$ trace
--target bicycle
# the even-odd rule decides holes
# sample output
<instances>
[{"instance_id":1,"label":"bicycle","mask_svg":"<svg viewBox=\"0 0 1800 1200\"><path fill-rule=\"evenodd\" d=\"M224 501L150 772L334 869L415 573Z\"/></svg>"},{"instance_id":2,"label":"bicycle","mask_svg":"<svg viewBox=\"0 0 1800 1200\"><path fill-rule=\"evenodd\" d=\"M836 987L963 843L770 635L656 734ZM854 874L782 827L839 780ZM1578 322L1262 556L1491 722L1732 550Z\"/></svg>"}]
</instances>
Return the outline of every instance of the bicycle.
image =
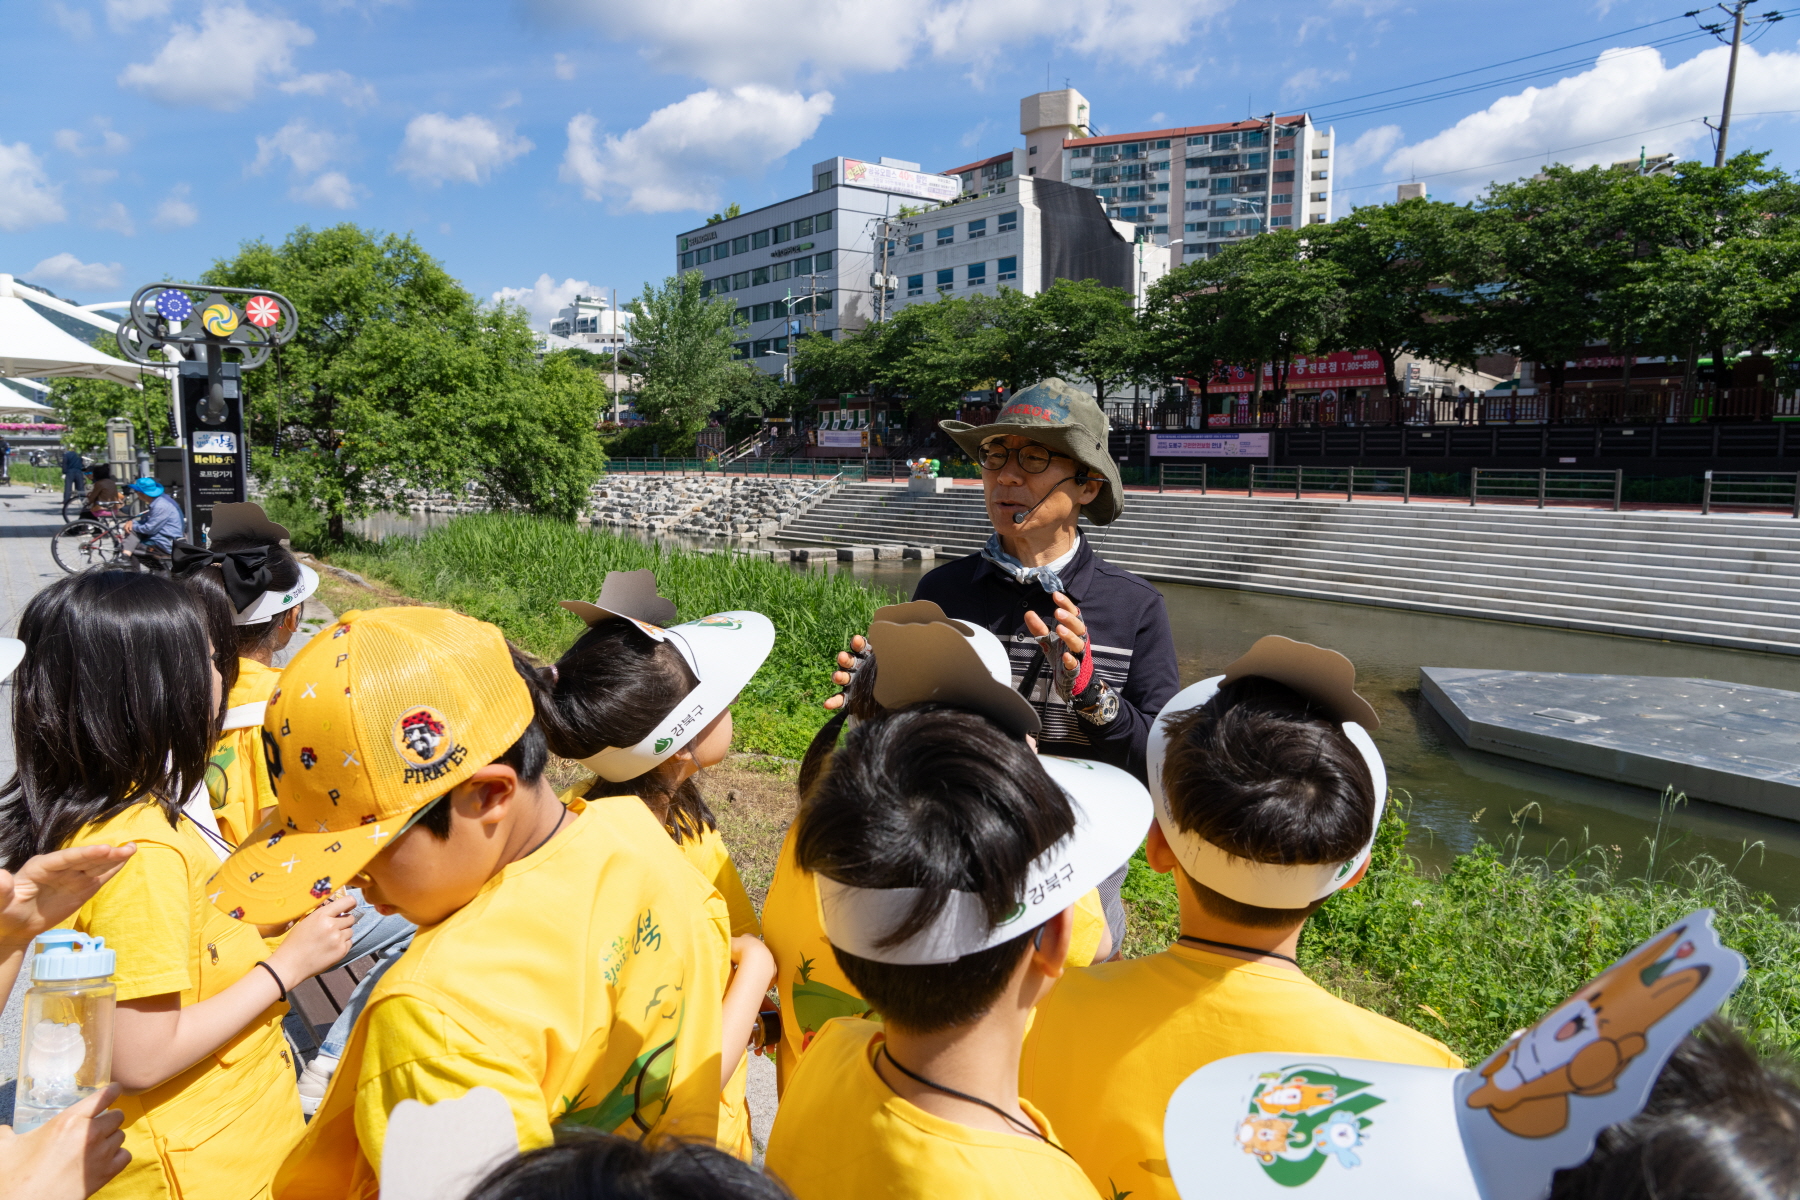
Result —
<instances>
[{"instance_id":1,"label":"bicycle","mask_svg":"<svg viewBox=\"0 0 1800 1200\"><path fill-rule=\"evenodd\" d=\"M117 499L108 503L112 511L125 520L129 520L147 510L147 505L143 504L134 493L121 489L121 493ZM68 522L90 519L82 514L87 511L86 490L81 493L67 498L62 504L62 517Z\"/></svg>"},{"instance_id":2,"label":"bicycle","mask_svg":"<svg viewBox=\"0 0 1800 1200\"><path fill-rule=\"evenodd\" d=\"M120 525L97 519L82 519L70 523L52 537L52 556L65 572L74 573L98 566L110 567L132 562L126 548L126 537Z\"/></svg>"}]
</instances>

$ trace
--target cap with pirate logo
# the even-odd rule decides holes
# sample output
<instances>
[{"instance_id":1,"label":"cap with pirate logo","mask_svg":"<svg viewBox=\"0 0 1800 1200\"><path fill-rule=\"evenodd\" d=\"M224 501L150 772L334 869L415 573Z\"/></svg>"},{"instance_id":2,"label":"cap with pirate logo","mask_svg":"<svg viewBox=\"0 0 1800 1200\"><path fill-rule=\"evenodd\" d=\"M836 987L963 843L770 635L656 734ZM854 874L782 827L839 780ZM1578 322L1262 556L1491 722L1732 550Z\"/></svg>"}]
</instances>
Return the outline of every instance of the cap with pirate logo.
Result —
<instances>
[{"instance_id":1,"label":"cap with pirate logo","mask_svg":"<svg viewBox=\"0 0 1800 1200\"><path fill-rule=\"evenodd\" d=\"M1385 765L1368 731L1380 725L1374 708L1355 689L1355 665L1335 651L1272 634L1261 639L1222 674L1184 688L1165 705L1152 725L1146 748L1150 792L1155 800L1157 821L1178 861L1193 879L1239 903L1274 909L1300 909L1353 883L1369 855L1384 811L1387 788ZM1365 763L1371 777L1375 806L1369 839L1356 854L1341 862L1285 865L1250 860L1234 854L1181 827L1174 817L1163 778L1170 724L1211 701L1223 686L1253 675L1286 685L1332 714Z\"/></svg>"},{"instance_id":2,"label":"cap with pirate logo","mask_svg":"<svg viewBox=\"0 0 1800 1200\"><path fill-rule=\"evenodd\" d=\"M509 649L498 628L443 608L409 607L347 612L307 643L286 668L265 713L263 740L271 782L277 794L277 811L230 856L208 883L209 899L229 915L255 924L275 923L299 916L354 876L402 830L412 815L506 752L529 726L535 714L530 693L513 666Z\"/></svg>"}]
</instances>

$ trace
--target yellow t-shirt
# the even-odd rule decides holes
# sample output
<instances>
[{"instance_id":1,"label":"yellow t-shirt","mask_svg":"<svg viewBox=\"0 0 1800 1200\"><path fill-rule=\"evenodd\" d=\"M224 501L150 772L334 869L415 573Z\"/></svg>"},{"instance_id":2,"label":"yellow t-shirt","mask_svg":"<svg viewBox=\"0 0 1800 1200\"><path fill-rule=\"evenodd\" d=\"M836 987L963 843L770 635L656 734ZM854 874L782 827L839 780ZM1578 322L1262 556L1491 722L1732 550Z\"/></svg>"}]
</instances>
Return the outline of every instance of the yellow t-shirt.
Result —
<instances>
[{"instance_id":1,"label":"yellow t-shirt","mask_svg":"<svg viewBox=\"0 0 1800 1200\"><path fill-rule=\"evenodd\" d=\"M574 823L537 852L504 868L462 909L419 934L373 991L320 1108L275 1180L275 1195L284 1200L374 1198L388 1115L403 1098L435 1103L486 1085L510 1102L522 1151L547 1145L559 1120L636 1138L649 1133L713 1142L719 1127L721 1011L729 918L637 796L585 800L570 796Z\"/></svg>"},{"instance_id":2,"label":"yellow t-shirt","mask_svg":"<svg viewBox=\"0 0 1800 1200\"><path fill-rule=\"evenodd\" d=\"M831 1021L816 1039L782 1099L768 1145L764 1169L785 1184L799 1200L838 1200L845 1197L882 1197L886 1200L1013 1198L1094 1200L1095 1190L1071 1158L1055 1146L1029 1137L976 1129L926 1112L895 1094L874 1070L873 1053L883 1036L879 1024L854 1018ZM1056 1140L1050 1122L1026 1101L1021 1106L1048 1139Z\"/></svg>"},{"instance_id":3,"label":"yellow t-shirt","mask_svg":"<svg viewBox=\"0 0 1800 1200\"><path fill-rule=\"evenodd\" d=\"M269 777L262 742L262 710L276 689L281 673L252 659L238 659L239 675L227 699L226 726L206 771L205 783L221 835L235 847L260 824L261 809L276 805L276 796Z\"/></svg>"},{"instance_id":4,"label":"yellow t-shirt","mask_svg":"<svg viewBox=\"0 0 1800 1200\"><path fill-rule=\"evenodd\" d=\"M763 937L777 962L777 983L782 1007L782 1036L777 1049L778 1082L783 1089L809 1044L826 1022L838 1017L859 1017L869 1014L869 1007L841 971L826 936L816 880L795 864L795 828L790 824L779 853L776 869L763 907ZM1091 964L1107 926L1097 890L1088 892L1075 906L1075 925L1067 965L1084 966Z\"/></svg>"},{"instance_id":5,"label":"yellow t-shirt","mask_svg":"<svg viewBox=\"0 0 1800 1200\"><path fill-rule=\"evenodd\" d=\"M687 835L678 845L684 856L717 890L727 905L730 915L732 936L760 936L762 931L760 921L721 836L716 829L702 830L699 835Z\"/></svg>"},{"instance_id":6,"label":"yellow t-shirt","mask_svg":"<svg viewBox=\"0 0 1800 1200\"><path fill-rule=\"evenodd\" d=\"M1163 1150L1163 1120L1169 1096L1189 1075L1210 1062L1236 1054L1265 1051L1336 1055L1435 1067L1461 1067L1461 1060L1442 1044L1392 1020L1339 999L1298 972L1177 944L1161 954L1069 972L1036 1010L1021 1059L1020 1091L1051 1117L1066 1146L1104 1196L1128 1193L1136 1200L1177 1199Z\"/></svg>"},{"instance_id":7,"label":"yellow t-shirt","mask_svg":"<svg viewBox=\"0 0 1800 1200\"><path fill-rule=\"evenodd\" d=\"M161 1085L119 1100L131 1163L96 1195L104 1200L266 1196L275 1170L304 1130L292 1061L280 1026L287 1006L277 1002L215 1052ZM213 997L252 971L268 950L254 928L228 918L208 901L204 883L218 868L218 857L185 816L174 828L160 807L146 801L80 831L69 846L137 843L137 854L73 917L72 927L102 937L118 956L114 978L119 1002L178 992L183 1008Z\"/></svg>"}]
</instances>

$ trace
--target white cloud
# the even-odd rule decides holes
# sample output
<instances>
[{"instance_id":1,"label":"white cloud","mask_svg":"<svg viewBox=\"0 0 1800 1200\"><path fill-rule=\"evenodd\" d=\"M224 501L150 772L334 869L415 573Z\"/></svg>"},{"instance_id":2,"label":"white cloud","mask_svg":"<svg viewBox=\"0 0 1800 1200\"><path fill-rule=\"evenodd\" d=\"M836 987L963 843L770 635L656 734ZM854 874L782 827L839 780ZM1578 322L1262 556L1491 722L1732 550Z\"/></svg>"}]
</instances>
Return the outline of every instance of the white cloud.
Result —
<instances>
[{"instance_id":1,"label":"white cloud","mask_svg":"<svg viewBox=\"0 0 1800 1200\"><path fill-rule=\"evenodd\" d=\"M62 252L40 261L27 275L30 280L60 285L76 291L110 291L121 286L123 275L122 263L84 263L68 252Z\"/></svg>"},{"instance_id":2,"label":"white cloud","mask_svg":"<svg viewBox=\"0 0 1800 1200\"><path fill-rule=\"evenodd\" d=\"M579 183L588 199L623 199L626 209L643 212L666 212L714 206L722 178L755 173L811 138L823 117L832 111L834 96L822 91L809 96L758 85L745 85L726 91L707 89L656 111L644 124L617 137L606 133L597 140L598 123L589 113L576 116L568 124L569 143L560 172L564 180Z\"/></svg>"},{"instance_id":3,"label":"white cloud","mask_svg":"<svg viewBox=\"0 0 1800 1200\"><path fill-rule=\"evenodd\" d=\"M414 118L408 125L395 168L432 187L451 180L478 184L485 182L492 172L533 149L533 142L473 113L456 119L443 113L428 113Z\"/></svg>"},{"instance_id":4,"label":"white cloud","mask_svg":"<svg viewBox=\"0 0 1800 1200\"><path fill-rule=\"evenodd\" d=\"M1647 49L1609 49L1599 56L1593 68L1543 88L1530 88L1499 100L1433 136L1393 151L1385 160L1388 172L1433 176L1433 192L1471 197L1490 181L1532 174L1544 162L1556 161L1579 167L1637 157L1641 145L1651 153L1689 153L1705 144L1706 131L1697 118L1716 113L1729 50L1722 46L1705 50L1685 62L1667 67L1660 53ZM1759 52L1747 45L1741 52L1734 109L1739 114L1800 108L1800 52Z\"/></svg>"},{"instance_id":5,"label":"white cloud","mask_svg":"<svg viewBox=\"0 0 1800 1200\"><path fill-rule=\"evenodd\" d=\"M1403 140L1403 129L1395 123L1369 129L1347 144L1340 144L1333 152L1333 170L1340 179L1359 169L1379 163Z\"/></svg>"},{"instance_id":6,"label":"white cloud","mask_svg":"<svg viewBox=\"0 0 1800 1200\"><path fill-rule=\"evenodd\" d=\"M171 0L106 0L105 7L109 23L114 30L124 30L137 21L165 15L171 7Z\"/></svg>"},{"instance_id":7,"label":"white cloud","mask_svg":"<svg viewBox=\"0 0 1800 1200\"><path fill-rule=\"evenodd\" d=\"M92 15L84 9L67 7L59 0L52 0L49 9L52 20L67 33L78 39L84 39L92 35L93 29Z\"/></svg>"},{"instance_id":8,"label":"white cloud","mask_svg":"<svg viewBox=\"0 0 1800 1200\"><path fill-rule=\"evenodd\" d=\"M41 162L26 142L11 144L0 143L0 230L17 231L39 224L63 221L67 214L60 200L60 186L51 184L43 170Z\"/></svg>"},{"instance_id":9,"label":"white cloud","mask_svg":"<svg viewBox=\"0 0 1800 1200\"><path fill-rule=\"evenodd\" d=\"M53 140L57 148L81 158L96 153L117 154L130 150L131 143L128 138L114 130L106 118L97 118L93 121L98 130L92 143L88 142L84 134L75 129L59 129L54 135Z\"/></svg>"},{"instance_id":10,"label":"white cloud","mask_svg":"<svg viewBox=\"0 0 1800 1200\"><path fill-rule=\"evenodd\" d=\"M355 206L359 189L342 172L332 171L320 175L309 183L295 185L289 192L290 198L300 202L341 209L348 209Z\"/></svg>"},{"instance_id":11,"label":"white cloud","mask_svg":"<svg viewBox=\"0 0 1800 1200\"><path fill-rule=\"evenodd\" d=\"M154 225L164 230L189 227L197 223L199 217L198 210L188 199L191 190L189 184L183 183L175 186L158 207L154 219Z\"/></svg>"},{"instance_id":12,"label":"white cloud","mask_svg":"<svg viewBox=\"0 0 1800 1200\"><path fill-rule=\"evenodd\" d=\"M168 41L150 62L129 64L117 79L121 85L134 88L163 103L176 106L195 105L229 112L249 102L265 79L291 74L293 50L313 43L313 31L283 17L259 15L240 3L213 3L202 11L199 28L181 24L172 27Z\"/></svg>"},{"instance_id":13,"label":"white cloud","mask_svg":"<svg viewBox=\"0 0 1800 1200\"><path fill-rule=\"evenodd\" d=\"M504 287L492 293L490 298L496 303L504 301L519 305L527 311L534 326L547 331L549 323L562 308L570 304L576 295L595 295L597 290L589 281L566 278L559 284L547 273L542 273L532 286L520 288Z\"/></svg>"},{"instance_id":14,"label":"white cloud","mask_svg":"<svg viewBox=\"0 0 1800 1200\"><path fill-rule=\"evenodd\" d=\"M972 150L983 142L992 123L991 119L984 119L960 136L959 144L963 150Z\"/></svg>"},{"instance_id":15,"label":"white cloud","mask_svg":"<svg viewBox=\"0 0 1800 1200\"><path fill-rule=\"evenodd\" d=\"M576 65L568 55L561 53L554 54L553 71L557 78L563 80L573 80L576 76L577 70Z\"/></svg>"},{"instance_id":16,"label":"white cloud","mask_svg":"<svg viewBox=\"0 0 1800 1200\"><path fill-rule=\"evenodd\" d=\"M99 185L111 182L119 176L119 170L108 168L83 168L76 172L77 177L84 183Z\"/></svg>"},{"instance_id":17,"label":"white cloud","mask_svg":"<svg viewBox=\"0 0 1800 1200\"><path fill-rule=\"evenodd\" d=\"M252 173L262 173L272 164L283 158L288 159L295 174L310 175L339 157L342 151L342 142L336 135L313 127L305 118L296 118L270 136L257 135L258 154L248 169Z\"/></svg>"},{"instance_id":18,"label":"white cloud","mask_svg":"<svg viewBox=\"0 0 1800 1200\"><path fill-rule=\"evenodd\" d=\"M100 216L95 219L94 224L96 228L119 233L125 236L132 236L136 233L135 222L130 211L122 202L114 201L103 210Z\"/></svg>"},{"instance_id":19,"label":"white cloud","mask_svg":"<svg viewBox=\"0 0 1800 1200\"><path fill-rule=\"evenodd\" d=\"M1318 67L1310 67L1294 72L1282 83L1282 97L1290 102L1319 103L1321 98L1317 94L1322 87L1328 84L1340 82L1349 79L1349 72L1342 70L1330 70Z\"/></svg>"},{"instance_id":20,"label":"white cloud","mask_svg":"<svg viewBox=\"0 0 1800 1200\"><path fill-rule=\"evenodd\" d=\"M372 84L362 81L342 70L328 72L306 73L280 82L277 86L283 93L335 97L347 106L360 108L372 105L376 99L376 90Z\"/></svg>"},{"instance_id":21,"label":"white cloud","mask_svg":"<svg viewBox=\"0 0 1800 1200\"><path fill-rule=\"evenodd\" d=\"M543 24L594 26L615 39L638 43L648 58L662 69L697 76L716 87L756 82L791 86L796 78L825 80L859 72L891 72L923 54L958 63L986 64L1008 48L1049 38L1061 49L1140 61L1181 45L1232 0L889 0L880 4L838 0L690 0L677 4L619 0L525 0L526 10Z\"/></svg>"}]
</instances>

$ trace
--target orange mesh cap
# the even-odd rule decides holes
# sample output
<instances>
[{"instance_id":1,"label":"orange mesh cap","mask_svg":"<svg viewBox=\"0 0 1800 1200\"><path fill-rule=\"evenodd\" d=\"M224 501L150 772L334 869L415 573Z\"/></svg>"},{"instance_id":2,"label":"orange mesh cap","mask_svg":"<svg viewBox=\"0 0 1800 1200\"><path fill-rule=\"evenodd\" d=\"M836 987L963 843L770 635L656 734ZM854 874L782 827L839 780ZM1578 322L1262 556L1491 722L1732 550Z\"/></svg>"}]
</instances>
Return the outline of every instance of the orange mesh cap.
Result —
<instances>
[{"instance_id":1,"label":"orange mesh cap","mask_svg":"<svg viewBox=\"0 0 1800 1200\"><path fill-rule=\"evenodd\" d=\"M266 711L262 737L277 811L230 856L208 883L209 900L232 917L260 924L283 922L307 912L354 876L399 833L412 815L506 752L535 716L530 691L513 666L507 644L497 627L442 608L399 607L343 614L335 624L313 636L284 670Z\"/></svg>"}]
</instances>

